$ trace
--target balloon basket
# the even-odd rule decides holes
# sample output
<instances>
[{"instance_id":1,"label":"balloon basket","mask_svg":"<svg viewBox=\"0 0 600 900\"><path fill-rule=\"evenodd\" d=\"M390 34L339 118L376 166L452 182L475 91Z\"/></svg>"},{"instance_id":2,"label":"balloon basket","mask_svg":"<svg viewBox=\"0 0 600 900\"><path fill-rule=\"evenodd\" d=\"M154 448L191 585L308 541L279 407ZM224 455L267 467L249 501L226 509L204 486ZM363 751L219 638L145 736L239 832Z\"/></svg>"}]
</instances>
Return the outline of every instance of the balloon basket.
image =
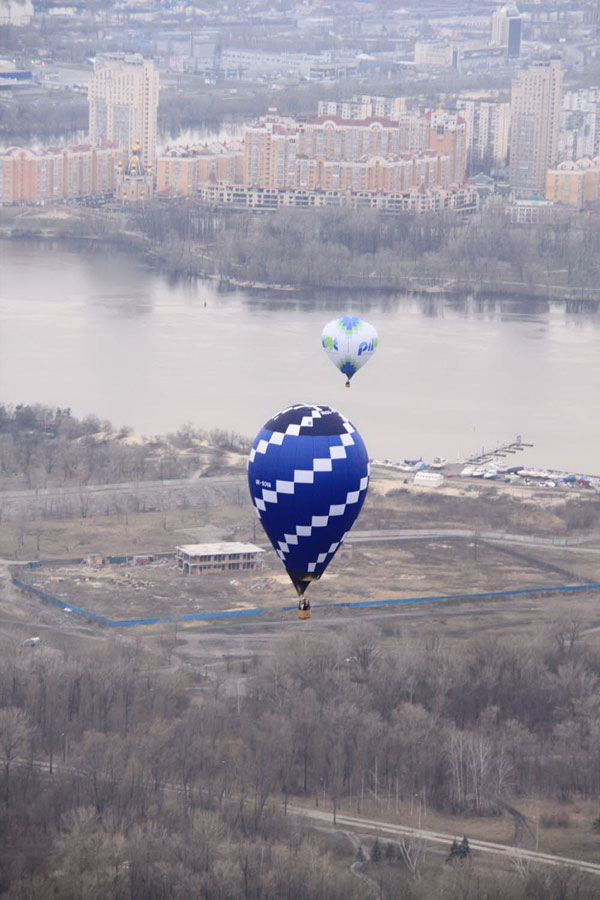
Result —
<instances>
[{"instance_id":1,"label":"balloon basket","mask_svg":"<svg viewBox=\"0 0 600 900\"><path fill-rule=\"evenodd\" d=\"M310 610L308 609L299 609L298 612L298 619L301 620L308 620L310 617Z\"/></svg>"}]
</instances>

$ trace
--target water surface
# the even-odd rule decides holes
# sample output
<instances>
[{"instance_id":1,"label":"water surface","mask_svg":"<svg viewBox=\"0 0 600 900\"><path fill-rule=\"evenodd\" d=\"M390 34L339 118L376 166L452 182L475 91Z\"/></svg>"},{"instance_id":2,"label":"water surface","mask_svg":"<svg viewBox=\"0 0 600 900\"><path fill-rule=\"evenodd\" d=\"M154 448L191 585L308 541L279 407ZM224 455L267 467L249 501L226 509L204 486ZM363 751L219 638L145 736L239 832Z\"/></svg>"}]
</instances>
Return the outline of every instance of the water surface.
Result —
<instances>
[{"instance_id":1,"label":"water surface","mask_svg":"<svg viewBox=\"0 0 600 900\"><path fill-rule=\"evenodd\" d=\"M3 402L39 402L71 407L75 415L95 414L145 434L173 431L186 421L204 429L223 428L253 436L272 413L296 401L319 402L339 408L359 427L371 456L392 458L442 455L452 459L521 435L536 447L518 459L542 465L600 474L600 314L597 308L559 303L387 296L269 296L244 292L220 293L213 284L177 281L111 249L93 251L40 241L0 242L0 392ZM380 348L371 363L355 377L350 390L319 348L322 324L343 311L366 316L379 330Z\"/></svg>"}]
</instances>

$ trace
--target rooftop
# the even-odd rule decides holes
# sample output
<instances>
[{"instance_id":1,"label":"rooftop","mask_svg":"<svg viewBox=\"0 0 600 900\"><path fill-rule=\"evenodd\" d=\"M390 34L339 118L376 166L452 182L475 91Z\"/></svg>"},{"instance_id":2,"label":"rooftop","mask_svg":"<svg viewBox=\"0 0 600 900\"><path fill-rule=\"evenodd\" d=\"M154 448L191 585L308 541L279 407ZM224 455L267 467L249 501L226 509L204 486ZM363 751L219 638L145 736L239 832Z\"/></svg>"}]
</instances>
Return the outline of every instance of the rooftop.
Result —
<instances>
[{"instance_id":1,"label":"rooftop","mask_svg":"<svg viewBox=\"0 0 600 900\"><path fill-rule=\"evenodd\" d=\"M178 552L182 552L191 556L242 553L264 553L263 549L251 543L233 542L219 542L215 543L193 544L179 546L176 548Z\"/></svg>"},{"instance_id":2,"label":"rooftop","mask_svg":"<svg viewBox=\"0 0 600 900\"><path fill-rule=\"evenodd\" d=\"M370 127L377 124L387 128L398 128L398 122L382 117L370 117L363 119L347 119L334 115L323 115L318 117L309 119L306 124L313 125L323 124L330 122L345 127Z\"/></svg>"}]
</instances>

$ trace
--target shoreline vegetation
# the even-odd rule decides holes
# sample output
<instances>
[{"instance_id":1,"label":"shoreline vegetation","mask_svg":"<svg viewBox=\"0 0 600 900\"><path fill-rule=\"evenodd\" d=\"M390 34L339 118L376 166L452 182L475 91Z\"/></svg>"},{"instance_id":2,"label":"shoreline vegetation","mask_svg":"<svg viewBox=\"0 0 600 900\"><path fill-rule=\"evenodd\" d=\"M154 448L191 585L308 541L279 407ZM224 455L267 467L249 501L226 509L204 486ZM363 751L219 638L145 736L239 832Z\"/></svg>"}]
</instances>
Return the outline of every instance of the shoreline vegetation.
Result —
<instances>
[{"instance_id":1,"label":"shoreline vegetation","mask_svg":"<svg viewBox=\"0 0 600 900\"><path fill-rule=\"evenodd\" d=\"M511 223L503 209L487 209L465 220L452 213L391 217L369 210L354 212L345 209L281 210L264 214L211 207L194 200L155 201L138 208L107 206L100 209L68 205L39 208L0 208L0 238L56 240L76 244L115 246L144 260L147 264L183 278L202 278L218 282L225 290L238 288L296 295L315 290L393 293L402 292L432 296L472 295L562 301L574 304L574 311L600 305L600 216L555 209L550 219L525 225Z\"/></svg>"}]
</instances>

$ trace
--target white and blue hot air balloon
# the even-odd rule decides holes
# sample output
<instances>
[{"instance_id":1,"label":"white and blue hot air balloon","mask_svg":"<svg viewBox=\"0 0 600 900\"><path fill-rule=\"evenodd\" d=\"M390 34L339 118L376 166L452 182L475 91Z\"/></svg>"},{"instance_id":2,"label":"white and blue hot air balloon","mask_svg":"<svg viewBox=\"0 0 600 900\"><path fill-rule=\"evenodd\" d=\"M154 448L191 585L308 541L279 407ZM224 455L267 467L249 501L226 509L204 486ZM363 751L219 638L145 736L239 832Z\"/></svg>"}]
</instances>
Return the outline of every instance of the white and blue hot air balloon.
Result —
<instances>
[{"instance_id":1,"label":"white and blue hot air balloon","mask_svg":"<svg viewBox=\"0 0 600 900\"><path fill-rule=\"evenodd\" d=\"M370 360L379 343L378 336L375 328L363 319L355 316L343 316L329 322L322 331L322 347L331 361L346 377L346 386L350 387L350 380L363 365Z\"/></svg>"},{"instance_id":2,"label":"white and blue hot air balloon","mask_svg":"<svg viewBox=\"0 0 600 900\"><path fill-rule=\"evenodd\" d=\"M353 525L363 505L369 482L368 455L361 437L349 421L340 413L326 406L298 404L289 407L271 418L257 435L249 455L248 474L249 488L254 506L266 533L297 591L299 598L299 617L308 619L310 604L303 596L310 583L320 578Z\"/></svg>"}]
</instances>

